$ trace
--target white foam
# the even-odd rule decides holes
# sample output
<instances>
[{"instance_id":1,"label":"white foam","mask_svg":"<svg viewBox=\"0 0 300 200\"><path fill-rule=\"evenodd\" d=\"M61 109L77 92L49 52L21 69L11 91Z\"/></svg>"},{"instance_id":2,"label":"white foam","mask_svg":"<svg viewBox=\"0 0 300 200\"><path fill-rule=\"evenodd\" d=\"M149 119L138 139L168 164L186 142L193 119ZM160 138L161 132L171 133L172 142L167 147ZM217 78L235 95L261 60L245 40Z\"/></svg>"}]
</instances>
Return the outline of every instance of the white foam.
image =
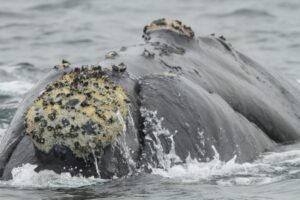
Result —
<instances>
[{"instance_id":1,"label":"white foam","mask_svg":"<svg viewBox=\"0 0 300 200\"><path fill-rule=\"evenodd\" d=\"M175 152L173 137L176 133L171 133L169 130L162 126L163 118L158 118L158 111L152 111L142 108L141 113L144 118L144 123L145 127L151 127L153 140L149 135L145 135L147 140L152 140L153 144L152 152L156 154L159 163L159 167L147 166L152 169L152 174L159 175L163 177L172 179L173 181L188 182L199 182L223 185L238 185L265 184L281 180L290 175L288 172L290 169L289 165L294 165L299 167L294 169L293 174L300 172L300 151L296 150L290 151L265 154L263 157L252 163L246 163L240 164L236 162L237 156L233 156L233 158L227 162L220 161L220 155L215 146L210 146L214 153L213 159L207 162L199 162L188 157L183 164L182 162ZM163 136L169 138L172 142L171 152L165 153L160 142L159 136ZM200 137L200 142L205 143L204 136L204 132L198 129L198 133ZM174 163L178 163L175 166Z\"/></svg>"},{"instance_id":2,"label":"white foam","mask_svg":"<svg viewBox=\"0 0 300 200\"><path fill-rule=\"evenodd\" d=\"M142 117L144 117L144 127L151 126L152 134L152 136L156 139L154 140L148 135L145 136L146 140L151 141L152 139L153 147L152 151L156 154L159 163L163 169L169 169L172 165L174 163L178 163L182 162L180 158L176 155L175 150L174 140L174 136L177 132L176 130L174 134L164 127L163 127L162 123L164 119L163 117L159 118L156 110L154 111L149 110L145 108L140 109ZM165 153L159 137L163 136L169 139L171 143L171 148L169 152ZM149 166L150 169L153 166Z\"/></svg>"},{"instance_id":3,"label":"white foam","mask_svg":"<svg viewBox=\"0 0 300 200\"><path fill-rule=\"evenodd\" d=\"M0 127L0 137L1 139L4 133L5 133L5 129L1 129Z\"/></svg>"},{"instance_id":4,"label":"white foam","mask_svg":"<svg viewBox=\"0 0 300 200\"><path fill-rule=\"evenodd\" d=\"M4 135L7 128L7 125L3 124L1 125L0 126L0 141L1 141Z\"/></svg>"},{"instance_id":5,"label":"white foam","mask_svg":"<svg viewBox=\"0 0 300 200\"><path fill-rule=\"evenodd\" d=\"M69 173L58 174L52 171L48 170L44 170L39 172L35 172L34 169L38 166L29 164L26 164L21 167L14 168L12 171L13 178L8 181L0 181L0 185L5 185L17 187L28 188L55 188L60 187L69 188L73 188L96 184L97 183L101 183L105 182L105 180L93 177L87 178L80 176L73 176Z\"/></svg>"},{"instance_id":6,"label":"white foam","mask_svg":"<svg viewBox=\"0 0 300 200\"><path fill-rule=\"evenodd\" d=\"M98 164L98 160L95 153L94 148L91 148L93 157L94 159L94 163L98 177L100 177L100 172Z\"/></svg>"},{"instance_id":7,"label":"white foam","mask_svg":"<svg viewBox=\"0 0 300 200\"><path fill-rule=\"evenodd\" d=\"M125 122L119 110L115 113L115 114L117 118L121 124L123 129L123 130L124 135L127 129Z\"/></svg>"},{"instance_id":8,"label":"white foam","mask_svg":"<svg viewBox=\"0 0 300 200\"><path fill-rule=\"evenodd\" d=\"M17 80L16 81L4 82L0 82L0 93L5 94L23 94L25 93L33 87L33 83Z\"/></svg>"},{"instance_id":9,"label":"white foam","mask_svg":"<svg viewBox=\"0 0 300 200\"><path fill-rule=\"evenodd\" d=\"M251 163L246 163L240 164L236 162L236 156L227 162L221 161L219 154L214 146L211 147L215 154L213 159L207 162L199 162L188 157L183 164L173 165L174 161L181 161L175 152L173 137L176 132L173 134L162 126L163 118L157 118L157 111L151 111L142 109L142 114L148 124L152 125L153 134L156 139L154 150L158 154L158 158L162 168L152 168L152 174L157 175L177 181L184 182L199 182L215 184L227 186L238 185L258 185L272 183L292 177L299 177L300 173L300 145L288 146L279 152L270 152L263 155L255 161ZM79 187L104 182L104 180L96 178L86 178L78 176L73 177L68 173L57 174L52 171L46 170L35 172L35 165L27 164L21 167L12 170L13 179L9 181L1 181L0 185L5 185L21 187L36 187L40 188L65 187ZM168 154L164 153L158 137L162 135L169 138L172 142L171 150ZM6 127L0 127L0 135L4 133ZM124 153L129 155L129 149L125 149ZM200 131L199 135L204 135ZM127 146L125 142L123 146Z\"/></svg>"},{"instance_id":10,"label":"white foam","mask_svg":"<svg viewBox=\"0 0 300 200\"><path fill-rule=\"evenodd\" d=\"M214 159L209 162L198 162L197 160L189 159L191 158L186 159L186 163L179 165L175 165L171 167L168 169L159 169L161 168L151 169L154 171L151 173L158 175L169 178L174 178L181 181L186 182L197 182L203 180L201 181L212 179L214 175L215 176L219 175L226 174L231 170L235 168L235 157L231 160L226 163L219 160L219 154L216 154Z\"/></svg>"},{"instance_id":11,"label":"white foam","mask_svg":"<svg viewBox=\"0 0 300 200\"><path fill-rule=\"evenodd\" d=\"M116 143L113 144L116 145L120 148L124 159L125 158L129 171L128 175L132 175L136 168L137 168L137 164L133 158L132 155L134 152L127 144L126 138L128 133L133 134L136 136L133 138L136 138L134 142L137 143L138 143L137 138L138 138L136 134L137 134L137 130L134 128L136 127L134 123L134 121L131 114L131 109L128 105L128 117L125 121L119 111L117 111L117 116L119 120L123 127L123 134L122 134L117 138Z\"/></svg>"},{"instance_id":12,"label":"white foam","mask_svg":"<svg viewBox=\"0 0 300 200\"><path fill-rule=\"evenodd\" d=\"M300 150L291 150L283 152L277 152L267 153L253 163L244 163L242 164L236 163L236 157L233 157L229 162L223 162L219 160L217 152L214 159L208 162L200 162L191 159L187 159L187 163L173 166L168 169L153 169L152 173L163 177L182 182L199 182L216 184L228 186L231 185L261 185L279 181L290 177L294 175L300 174Z\"/></svg>"},{"instance_id":13,"label":"white foam","mask_svg":"<svg viewBox=\"0 0 300 200\"><path fill-rule=\"evenodd\" d=\"M155 140L153 140L149 135L145 135L147 140L152 140L153 144L153 149L151 149L157 156L158 161L160 165L157 167L147 166L152 169L152 174L157 175L177 181L184 182L199 182L226 185L256 185L265 184L278 181L284 179L286 179L293 174L300 174L300 150L291 149L286 149L281 152L277 152L267 153L254 162L240 164L236 162L237 156L233 156L233 158L227 162L220 161L220 155L215 147L211 145L211 149L215 152L213 159L206 162L200 162L189 157L182 162L175 152L173 137L176 133L171 133L169 130L162 126L163 118L158 118L158 111L151 111L141 107L141 114L144 118L144 126L149 127ZM170 153L165 153L160 142L159 136L168 137L172 142L172 147ZM203 130L198 130L200 141L205 146L204 134L205 134ZM296 148L300 149L300 145Z\"/></svg>"}]
</instances>

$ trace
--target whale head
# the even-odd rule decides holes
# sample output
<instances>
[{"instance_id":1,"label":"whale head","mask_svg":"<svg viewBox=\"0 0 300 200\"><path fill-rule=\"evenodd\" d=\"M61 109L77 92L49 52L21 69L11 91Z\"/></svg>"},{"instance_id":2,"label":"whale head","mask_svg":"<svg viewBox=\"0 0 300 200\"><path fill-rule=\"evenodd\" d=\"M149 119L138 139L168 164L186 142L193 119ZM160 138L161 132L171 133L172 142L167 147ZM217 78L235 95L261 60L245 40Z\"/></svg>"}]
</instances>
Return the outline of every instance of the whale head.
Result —
<instances>
[{"instance_id":1,"label":"whale head","mask_svg":"<svg viewBox=\"0 0 300 200\"><path fill-rule=\"evenodd\" d=\"M29 108L26 114L25 121L26 134L30 137L35 147L37 156L41 162L50 165L56 165L60 163L68 168L81 168L78 166L93 164L97 165L98 160L103 154L104 149L108 146L113 144L119 136L125 133L126 129L126 121L128 114L128 109L130 102L126 93L122 86L116 84L108 78L107 73L98 66L75 68L69 72L64 74L61 78L49 84L36 100L32 104Z\"/></svg>"}]
</instances>

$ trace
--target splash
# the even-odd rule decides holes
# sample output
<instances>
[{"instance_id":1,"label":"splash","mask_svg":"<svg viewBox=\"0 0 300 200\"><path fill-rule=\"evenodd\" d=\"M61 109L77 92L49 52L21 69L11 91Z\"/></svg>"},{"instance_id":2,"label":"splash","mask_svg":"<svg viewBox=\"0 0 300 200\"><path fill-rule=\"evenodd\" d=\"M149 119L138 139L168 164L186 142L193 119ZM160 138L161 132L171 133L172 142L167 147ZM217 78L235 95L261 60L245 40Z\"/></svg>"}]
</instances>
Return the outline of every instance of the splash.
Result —
<instances>
[{"instance_id":1,"label":"splash","mask_svg":"<svg viewBox=\"0 0 300 200\"><path fill-rule=\"evenodd\" d=\"M219 158L219 154L216 150L214 146L211 146L215 153L214 158L214 159L208 162L199 162L196 160L189 157L186 159L186 163L184 163L179 165L175 165L171 167L168 169L159 169L161 168L152 169L152 174L159 175L168 178L179 180L183 182L206 182L213 179L214 177L219 175L226 174L234 167L235 163L236 157L233 157L230 161L226 162L222 162Z\"/></svg>"},{"instance_id":2,"label":"splash","mask_svg":"<svg viewBox=\"0 0 300 200\"><path fill-rule=\"evenodd\" d=\"M300 146L295 149L286 149L280 152L271 152L261 155L262 156L252 163L244 163L242 164L236 163L236 156L227 162L224 162L220 160L216 151L214 152L216 153L213 160L203 163L189 158L184 164L172 166L170 169L153 169L152 174L158 175L175 181L191 183L192 182L214 184L226 186L239 185L262 185L292 178L300 178Z\"/></svg>"},{"instance_id":3,"label":"splash","mask_svg":"<svg viewBox=\"0 0 300 200\"><path fill-rule=\"evenodd\" d=\"M300 144L278 148L278 152L269 152L262 155L255 161L251 163L245 163L241 164L236 162L236 156L227 162L220 161L219 153L214 146L211 147L215 153L214 158L207 162L200 162L189 157L183 163L174 165L172 163L174 160L179 159L175 152L173 137L176 133L172 133L167 129L162 126L163 118L157 118L157 111L151 111L143 110L143 114L146 119L146 122L152 124L153 132L157 142L154 148L158 154L162 167L158 168L152 167L152 174L160 176L169 179L173 182L188 183L200 183L227 186L240 185L244 186L249 185L262 185L296 178L300 179ZM48 170L44 170L39 172L35 172L36 165L25 164L21 167L16 168L12 170L13 179L8 181L0 181L0 186L2 186L45 188L55 188L59 187L72 188L97 184L105 182L105 180L93 177L89 178L78 176L73 176L69 173L56 174L55 172ZM170 152L165 153L158 139L160 135L167 136L171 141L172 146ZM123 153L128 156L127 159L131 160L130 149L123 149ZM127 147L126 142L123 137L118 139L118 143L125 143L121 146ZM1 128L0 133L6 131ZM204 133L198 132L201 136ZM129 121L134 121L129 118Z\"/></svg>"},{"instance_id":4,"label":"splash","mask_svg":"<svg viewBox=\"0 0 300 200\"><path fill-rule=\"evenodd\" d=\"M117 118L122 126L123 132L124 135L127 129L126 125L120 111L118 110L115 115L116 115Z\"/></svg>"},{"instance_id":5,"label":"splash","mask_svg":"<svg viewBox=\"0 0 300 200\"><path fill-rule=\"evenodd\" d=\"M0 126L0 141L1 141L5 133L6 129L6 127L1 127L1 124Z\"/></svg>"},{"instance_id":6,"label":"splash","mask_svg":"<svg viewBox=\"0 0 300 200\"><path fill-rule=\"evenodd\" d=\"M69 173L58 174L50 170L45 170L38 172L33 171L38 165L25 164L25 165L12 169L12 179L8 181L0 181L0 185L5 186L9 186L25 188L74 188L96 184L106 182L105 180L93 177L87 178L80 176L73 176Z\"/></svg>"},{"instance_id":7,"label":"splash","mask_svg":"<svg viewBox=\"0 0 300 200\"><path fill-rule=\"evenodd\" d=\"M126 120L125 121L119 111L117 111L116 115L120 123L122 124L123 128L123 134L121 134L117 139L117 143L116 141L115 145L119 146L122 153L128 164L129 174L130 176L135 171L137 164L132 157L132 155L131 154L135 151L132 151L130 147L127 145L126 138L128 133L126 132L130 132L130 134L136 134L137 132L137 130L135 128L134 120L133 120L131 112L131 109L128 105L128 115ZM137 137L138 136L134 137L137 138Z\"/></svg>"},{"instance_id":8,"label":"splash","mask_svg":"<svg viewBox=\"0 0 300 200\"><path fill-rule=\"evenodd\" d=\"M183 162L180 159L175 152L173 136L177 133L172 133L167 129L162 126L163 118L159 118L157 111L150 111L142 107L141 113L144 118L144 123L145 127L150 127L151 133L154 137L154 139L147 135L145 139L153 141L154 146L152 150L157 156L159 163L159 167L151 166L153 176L154 175L158 175L175 181L191 183L192 182L214 184L229 186L234 185L260 185L275 182L282 180L288 179L295 176L300 178L300 144L292 149L284 149L281 147L277 147L282 150L279 152L271 152L263 154L255 161L251 163L245 163L241 164L236 162L237 157L233 155L232 159L226 162L220 160L220 155L215 146L210 146L214 153L213 159L206 162L201 162L189 157ZM171 151L167 153L163 150L159 137L163 136L170 139L172 144ZM203 136L204 132L198 129L198 133L202 142L205 143Z\"/></svg>"},{"instance_id":9,"label":"splash","mask_svg":"<svg viewBox=\"0 0 300 200\"><path fill-rule=\"evenodd\" d=\"M151 131L151 135L154 137L154 141L149 135L146 135L145 139L152 142L154 146L152 150L153 153L156 154L160 166L164 169L168 169L175 163L181 163L182 161L179 157L175 152L175 149L174 136L177 132L172 133L167 129L162 126L162 123L164 119L163 117L159 118L157 114L158 114L156 110L154 111L148 110L144 108L141 108L141 114L143 118L144 116L144 125L145 127L149 127ZM161 136L168 139L170 141L171 147L169 152L164 152L164 151L160 138ZM149 168L154 168L151 166L149 166Z\"/></svg>"},{"instance_id":10,"label":"splash","mask_svg":"<svg viewBox=\"0 0 300 200\"><path fill-rule=\"evenodd\" d=\"M94 160L94 166L95 166L98 177L101 177L99 168L98 164L98 160L95 153L94 148L91 148L91 150Z\"/></svg>"}]
</instances>

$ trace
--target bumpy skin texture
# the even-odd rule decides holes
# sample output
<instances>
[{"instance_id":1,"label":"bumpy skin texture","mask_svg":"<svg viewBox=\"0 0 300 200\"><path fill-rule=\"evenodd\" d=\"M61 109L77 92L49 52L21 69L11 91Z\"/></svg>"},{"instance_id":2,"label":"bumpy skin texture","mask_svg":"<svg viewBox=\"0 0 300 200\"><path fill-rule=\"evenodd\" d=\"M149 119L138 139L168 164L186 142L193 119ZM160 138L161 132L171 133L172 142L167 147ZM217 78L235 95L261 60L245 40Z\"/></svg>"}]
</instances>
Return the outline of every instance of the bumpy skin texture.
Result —
<instances>
[{"instance_id":1,"label":"bumpy skin texture","mask_svg":"<svg viewBox=\"0 0 300 200\"><path fill-rule=\"evenodd\" d=\"M194 33L190 26L189 27L183 24L181 21L177 20L171 20L163 18L154 21L150 24L145 26L144 29L144 34L146 34L148 36L153 32L160 30L171 31L169 32L174 32L180 35L185 36L192 39L194 37Z\"/></svg>"},{"instance_id":2,"label":"bumpy skin texture","mask_svg":"<svg viewBox=\"0 0 300 200\"><path fill-rule=\"evenodd\" d=\"M25 122L26 132L31 138L35 146L41 151L48 153L56 145L62 145L67 147L78 157L84 158L91 154L91 149L99 148L103 148L115 141L118 136L124 132L125 120L128 115L128 105L129 101L123 88L111 82L99 66L87 68L76 69L66 74L60 79L47 86L45 90L39 97L30 107L25 117Z\"/></svg>"},{"instance_id":3,"label":"bumpy skin texture","mask_svg":"<svg viewBox=\"0 0 300 200\"><path fill-rule=\"evenodd\" d=\"M32 103L39 95L45 88L47 84L59 78L66 72L70 69L66 68L58 71L56 70L51 70L44 78L40 80L34 88L26 94L24 98L20 103L18 109L15 114L10 125L7 130L1 141L0 150L0 174L3 174L5 167L16 147L20 142L25 135L24 118L28 108ZM32 152L22 151L26 154L30 154ZM12 168L5 170L10 172ZM20 163L17 164L12 166L18 166ZM15 160L20 160L19 158Z\"/></svg>"},{"instance_id":4,"label":"bumpy skin texture","mask_svg":"<svg viewBox=\"0 0 300 200\"><path fill-rule=\"evenodd\" d=\"M213 36L195 38L192 30L178 21L159 19L144 28L145 43L136 46L124 47L117 51L109 52L99 64L103 67L107 78L122 89L121 102L125 101L125 95L130 101L128 109L121 105L111 105L111 107L119 108L124 119L126 127L123 134L119 134L106 145L97 148L96 155L85 155L85 160L71 147L62 142L54 142L51 150L42 151L30 132L40 128L40 124L31 121L27 129L32 139L28 140L28 136L22 137L21 132L26 129L19 127L25 120L25 113L33 120L38 111L32 110L33 115L30 114L30 106L35 99L39 106L36 92L32 92L33 98L28 98L28 103L22 104L7 133L9 137L4 144L5 149L1 153L3 177L8 178L12 167L28 162L39 164L39 169L52 169L58 172L69 171L73 174L81 173L86 176L97 175L94 156L99 167L101 177L110 178L115 175L120 176L126 175L136 168L159 167L165 167L161 159L170 157L164 156L175 152L178 157L169 159L171 165L184 162L189 158L205 161L212 159L218 151L221 160L227 161L236 156L236 161L241 162L251 161L262 152L272 149L279 143L294 142L300 138L300 94L299 89L276 74L271 72L237 51L222 37L218 38ZM62 71L72 73L72 69L66 69L63 64L57 71L56 78L47 78L45 82L52 83L56 80L64 80ZM24 149L23 146L32 140L35 148ZM17 159L25 155L32 155L26 160ZM47 99L46 95L41 95L41 99ZM45 84L40 84L40 88L45 88ZM83 112L80 108L77 112Z\"/></svg>"}]
</instances>

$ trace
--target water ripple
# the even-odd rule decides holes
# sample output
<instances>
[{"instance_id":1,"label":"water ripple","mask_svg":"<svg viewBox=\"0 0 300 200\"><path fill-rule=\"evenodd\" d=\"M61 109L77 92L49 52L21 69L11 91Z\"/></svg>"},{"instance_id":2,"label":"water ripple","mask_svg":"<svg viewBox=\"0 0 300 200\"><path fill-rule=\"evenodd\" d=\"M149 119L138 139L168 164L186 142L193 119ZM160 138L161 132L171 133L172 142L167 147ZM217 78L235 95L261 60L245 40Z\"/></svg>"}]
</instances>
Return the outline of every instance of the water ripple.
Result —
<instances>
[{"instance_id":1,"label":"water ripple","mask_svg":"<svg viewBox=\"0 0 300 200\"><path fill-rule=\"evenodd\" d=\"M78 0L64 0L66 1L61 1L57 3L50 3L42 4L35 6L31 7L30 10L45 11L61 9L69 9L74 8L80 5L81 5L82 1Z\"/></svg>"},{"instance_id":2,"label":"water ripple","mask_svg":"<svg viewBox=\"0 0 300 200\"><path fill-rule=\"evenodd\" d=\"M240 8L228 13L222 14L218 14L215 16L220 17L255 17L255 18L259 17L263 17L274 18L275 16L268 12L269 11L255 9L245 8Z\"/></svg>"}]
</instances>

